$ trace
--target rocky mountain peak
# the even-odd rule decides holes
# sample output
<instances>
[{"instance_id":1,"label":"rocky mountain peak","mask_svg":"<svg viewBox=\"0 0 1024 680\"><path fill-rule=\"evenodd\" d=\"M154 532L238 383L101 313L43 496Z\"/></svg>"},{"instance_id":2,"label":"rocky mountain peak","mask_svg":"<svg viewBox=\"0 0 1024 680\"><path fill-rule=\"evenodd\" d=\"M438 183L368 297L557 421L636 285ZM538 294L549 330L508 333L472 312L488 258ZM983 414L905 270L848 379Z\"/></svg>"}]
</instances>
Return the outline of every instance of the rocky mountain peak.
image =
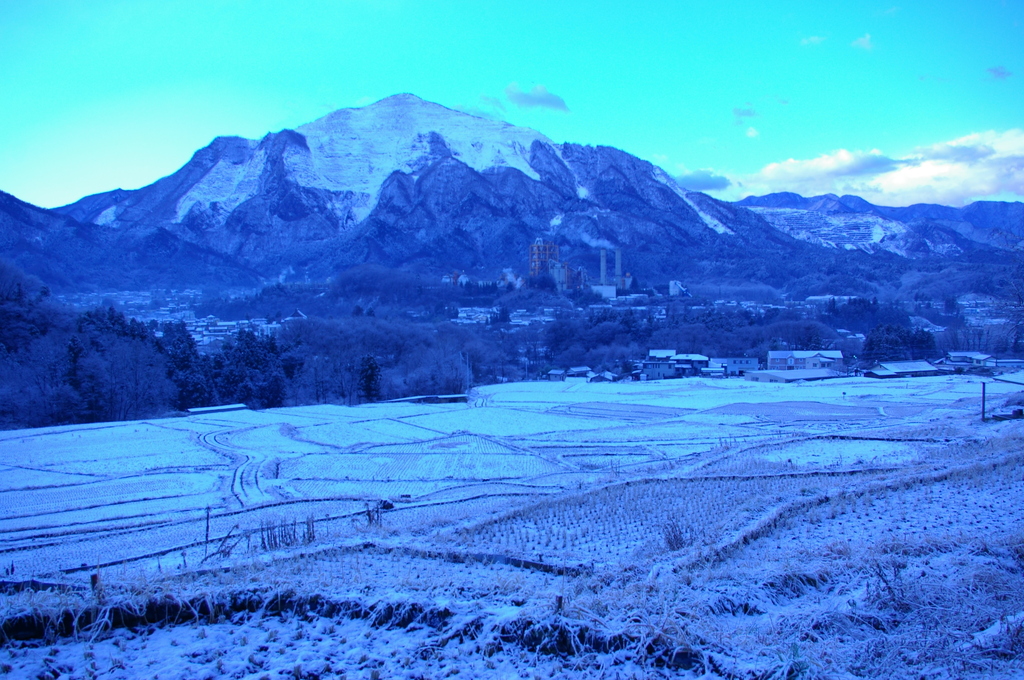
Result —
<instances>
[{"instance_id":1,"label":"rocky mountain peak","mask_svg":"<svg viewBox=\"0 0 1024 680\"><path fill-rule=\"evenodd\" d=\"M844 261L859 256L842 252L851 245L879 258L878 248L902 255L934 253L936 243L950 253L965 252L971 245L937 230L909 242L903 226L887 218L847 220L844 215L860 215L865 206L831 194L807 199L793 193L747 198L737 206L683 189L659 167L614 147L556 144L535 130L465 114L405 93L359 108L340 109L302 126L271 133L258 140L219 136L175 173L138 190L109 192L85 198L57 212L104 227L103 238L116 238L122 247L185 253L224 278L233 261L245 276L326 278L346 267L366 262L434 271L464 270L485 278L507 268L524 271L529 244L540 238L558 243L564 261L596 271L600 247L623 247L630 271L642 278L729 277L779 285L801 271L818 271L823 245ZM828 218L817 222L804 218L815 213ZM858 240L847 244L853 230ZM793 207L807 212L793 216Z\"/></svg>"}]
</instances>

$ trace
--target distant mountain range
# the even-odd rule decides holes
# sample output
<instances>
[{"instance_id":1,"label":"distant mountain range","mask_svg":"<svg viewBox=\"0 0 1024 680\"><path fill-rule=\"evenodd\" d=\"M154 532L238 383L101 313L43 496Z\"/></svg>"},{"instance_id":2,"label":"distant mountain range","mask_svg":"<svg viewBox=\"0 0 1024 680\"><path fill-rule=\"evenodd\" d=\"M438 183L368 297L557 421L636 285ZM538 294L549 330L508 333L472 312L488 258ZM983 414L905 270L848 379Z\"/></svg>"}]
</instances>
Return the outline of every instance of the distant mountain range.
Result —
<instances>
[{"instance_id":1,"label":"distant mountain range","mask_svg":"<svg viewBox=\"0 0 1024 680\"><path fill-rule=\"evenodd\" d=\"M822 245L870 251L884 249L908 257L928 256L933 253L956 255L973 248L976 242L1000 248L1012 248L1024 238L1024 203L978 201L961 208L930 204L917 204L905 207L877 206L857 196L829 194L807 198L794 193L782 192L759 197L751 196L735 203L752 209L776 227L797 238Z\"/></svg>"},{"instance_id":2,"label":"distant mountain range","mask_svg":"<svg viewBox=\"0 0 1024 680\"><path fill-rule=\"evenodd\" d=\"M555 143L535 131L454 111L409 95L397 95L363 108L339 110L311 123L256 139L218 137L175 173L139 190L98 193L61 208L45 211L0 193L0 254L55 285L72 288L114 286L252 285L273 280L322 279L364 261L432 273L459 271L489 279L505 268L526 271L528 246L538 237L559 243L562 258L596 273L600 247L622 247L624 264L640 281L750 282L839 293L897 286L908 271L939 274L974 288L1004 256L1005 234L1020 235L1020 204L977 203L960 210L941 206L878 207L852 196L805 199L794 194L775 194L731 204L683 188L660 168L614 148Z\"/></svg>"}]
</instances>

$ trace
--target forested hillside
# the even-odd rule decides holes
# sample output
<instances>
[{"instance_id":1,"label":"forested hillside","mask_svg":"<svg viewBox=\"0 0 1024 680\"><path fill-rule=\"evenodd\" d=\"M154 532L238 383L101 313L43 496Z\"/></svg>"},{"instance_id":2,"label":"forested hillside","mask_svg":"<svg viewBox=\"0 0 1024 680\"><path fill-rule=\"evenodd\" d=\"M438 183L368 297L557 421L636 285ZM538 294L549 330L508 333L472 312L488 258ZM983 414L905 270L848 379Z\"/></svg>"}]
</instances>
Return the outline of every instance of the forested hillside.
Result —
<instances>
[{"instance_id":1,"label":"forested hillside","mask_svg":"<svg viewBox=\"0 0 1024 680\"><path fill-rule=\"evenodd\" d=\"M628 374L652 347L714 356L752 356L763 360L768 349L842 348L851 358L861 351L861 342L845 339L835 328L868 335L861 360L931 357L937 349L932 333L911 330L910 316L903 307L860 298L822 308L816 315L776 306L754 312L741 306L717 306L697 297L664 303L664 315L655 306L587 306L599 300L588 293L570 299L543 289L500 290L495 287L416 286L404 273L378 269L345 273L334 288L321 293L307 288L275 285L249 298L204 301L199 312L229 318L280 317L301 306L309 318L285 321L275 336L244 330L215 346L199 348L182 323L139 322L110 306L77 312L54 301L43 283L0 261L0 426L9 428L148 418L210 405L241 402L257 409L320 403L351 404L423 394L458 393L478 385L542 377L551 368L586 365L595 370ZM453 324L459 308L471 305L492 310L489 324ZM509 324L509 309L546 310L550 322L519 326ZM955 324L957 316L933 315L938 322Z\"/></svg>"}]
</instances>

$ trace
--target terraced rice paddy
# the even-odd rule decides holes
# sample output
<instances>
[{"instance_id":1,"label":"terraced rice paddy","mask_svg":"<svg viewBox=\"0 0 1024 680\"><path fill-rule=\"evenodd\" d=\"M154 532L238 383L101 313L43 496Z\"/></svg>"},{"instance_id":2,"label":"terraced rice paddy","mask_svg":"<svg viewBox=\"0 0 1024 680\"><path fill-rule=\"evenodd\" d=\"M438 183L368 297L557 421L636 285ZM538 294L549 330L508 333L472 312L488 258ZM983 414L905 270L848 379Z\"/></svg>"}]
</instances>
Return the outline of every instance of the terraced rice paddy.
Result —
<instances>
[{"instance_id":1,"label":"terraced rice paddy","mask_svg":"<svg viewBox=\"0 0 1024 680\"><path fill-rule=\"evenodd\" d=\"M689 667L724 676L747 677L801 667L848 673L870 646L889 611L907 618L910 605L941 571L958 583L976 576L974 614L954 617L960 636L981 632L1024 609L1022 596L1004 593L1015 577L1003 568L1024 540L1020 423L980 423L978 379L954 376L896 381L857 379L790 385L700 379L626 384L530 383L479 388L466 404L334 406L223 413L164 420L0 433L0 563L10 581L38 580L63 585L62 601L95 606L91 577L103 581L105 601L136 602L157 592L182 599L199 592L216 602L248 589L263 598L278 590L375 607L394 602L421 611L449 611L424 631L381 634L359 622L333 623L359 639L363 655L349 655L350 642L320 652L347 659L347 668L384 677L463 670L482 675L491 667L515 674L537 663L554 674L556 659L574 659L578 677L614 669L640 676ZM1017 668L983 645L963 649L946 640L904 659L894 645L877 647L886 659L863 666L861 674L878 675L887 668L917 669L926 661L960 676ZM231 666L236 678L307 666L285 647L278 660L264 652L246 652L261 662ZM44 617L51 595L32 589L3 596L5 621L23 610ZM582 642L530 662L534 636L556 635L555 623L576 630ZM246 622L207 624L213 636L258 634L280 625ZM47 664L28 642L20 657L7 647L10 668L36 673ZM193 657L169 677L200 675L224 655ZM326 623L298 624L296 635L324 635ZM988 399L997 400L1013 386L992 383ZM387 649L421 660L403 665ZM908 635L925 619L902 624ZM1001 628L988 636L1008 644ZM854 608L875 618L851 618Z\"/></svg>"}]
</instances>

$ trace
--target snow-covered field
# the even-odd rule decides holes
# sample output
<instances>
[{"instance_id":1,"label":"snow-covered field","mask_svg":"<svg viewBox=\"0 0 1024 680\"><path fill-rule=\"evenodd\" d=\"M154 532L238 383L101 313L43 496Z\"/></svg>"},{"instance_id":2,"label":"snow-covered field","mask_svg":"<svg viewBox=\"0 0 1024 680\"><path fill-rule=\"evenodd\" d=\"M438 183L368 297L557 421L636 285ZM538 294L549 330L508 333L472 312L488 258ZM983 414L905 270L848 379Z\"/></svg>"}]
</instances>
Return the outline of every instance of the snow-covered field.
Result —
<instances>
[{"instance_id":1,"label":"snow-covered field","mask_svg":"<svg viewBox=\"0 0 1024 680\"><path fill-rule=\"evenodd\" d=\"M1020 421L980 422L980 378L953 376L907 380L848 379L789 385L701 379L619 384L520 383L478 388L466 404L323 406L0 433L0 568L6 574L0 610L6 642L0 650L0 673L20 677L478 677L643 677L693 674L711 677L1024 677L1024 432ZM1016 390L1011 384L988 382L989 404L997 406Z\"/></svg>"}]
</instances>

